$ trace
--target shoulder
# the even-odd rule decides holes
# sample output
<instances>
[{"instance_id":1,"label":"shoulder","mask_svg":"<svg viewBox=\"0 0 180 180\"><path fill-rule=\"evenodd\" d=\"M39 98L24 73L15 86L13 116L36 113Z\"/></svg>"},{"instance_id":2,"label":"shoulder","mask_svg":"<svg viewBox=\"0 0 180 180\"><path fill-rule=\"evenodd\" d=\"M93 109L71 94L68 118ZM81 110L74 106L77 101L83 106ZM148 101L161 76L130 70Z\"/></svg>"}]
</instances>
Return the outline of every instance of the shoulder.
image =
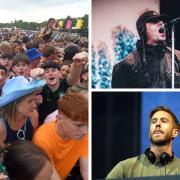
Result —
<instances>
[{"instance_id":1,"label":"shoulder","mask_svg":"<svg viewBox=\"0 0 180 180\"><path fill-rule=\"evenodd\" d=\"M45 124L56 120L56 117L58 113L58 110L56 110L50 114L45 118L44 123Z\"/></svg>"},{"instance_id":2,"label":"shoulder","mask_svg":"<svg viewBox=\"0 0 180 180\"><path fill-rule=\"evenodd\" d=\"M41 93L45 92L50 89L46 83L42 88L42 92Z\"/></svg>"},{"instance_id":3,"label":"shoulder","mask_svg":"<svg viewBox=\"0 0 180 180\"><path fill-rule=\"evenodd\" d=\"M178 157L174 156L174 158L172 162L173 162L179 166L180 168L180 159Z\"/></svg>"},{"instance_id":4,"label":"shoulder","mask_svg":"<svg viewBox=\"0 0 180 180\"><path fill-rule=\"evenodd\" d=\"M130 167L137 161L138 157L138 156L130 158L129 158L125 160L119 162L119 163L113 168L117 170L121 168L127 168L128 169Z\"/></svg>"},{"instance_id":5,"label":"shoulder","mask_svg":"<svg viewBox=\"0 0 180 180\"><path fill-rule=\"evenodd\" d=\"M175 49L174 51L176 56L177 56L178 60L180 60L180 50ZM168 50L171 54L172 50L171 52L171 47L167 47Z\"/></svg>"},{"instance_id":6,"label":"shoulder","mask_svg":"<svg viewBox=\"0 0 180 180\"><path fill-rule=\"evenodd\" d=\"M137 53L137 51L135 51L131 53L125 58L121 61L116 64L115 64L113 68L115 69L113 70L116 70L120 68L125 66L129 66L133 65L136 59Z\"/></svg>"},{"instance_id":7,"label":"shoulder","mask_svg":"<svg viewBox=\"0 0 180 180\"><path fill-rule=\"evenodd\" d=\"M127 56L124 60L127 62L125 63L133 64L134 64L134 63L136 59L138 54L137 50L134 51Z\"/></svg>"},{"instance_id":8,"label":"shoulder","mask_svg":"<svg viewBox=\"0 0 180 180\"><path fill-rule=\"evenodd\" d=\"M137 161L138 157L139 156L131 158L130 158L119 162L115 167L111 170L106 179L109 179L121 177L126 177L126 173L127 175L128 173L135 163Z\"/></svg>"},{"instance_id":9,"label":"shoulder","mask_svg":"<svg viewBox=\"0 0 180 180\"><path fill-rule=\"evenodd\" d=\"M51 123L44 124L39 127L36 131L33 137L33 141L36 143L40 143L40 144L48 141L49 142L51 141L53 132L54 130L54 122L49 122Z\"/></svg>"},{"instance_id":10,"label":"shoulder","mask_svg":"<svg viewBox=\"0 0 180 180\"><path fill-rule=\"evenodd\" d=\"M43 86L42 91L41 93L42 97L51 96L52 91L51 90L48 86L47 84Z\"/></svg>"},{"instance_id":11,"label":"shoulder","mask_svg":"<svg viewBox=\"0 0 180 180\"><path fill-rule=\"evenodd\" d=\"M136 156L136 157L129 158L118 163L118 164L128 168L128 167L133 165L137 160L140 156Z\"/></svg>"},{"instance_id":12,"label":"shoulder","mask_svg":"<svg viewBox=\"0 0 180 180\"><path fill-rule=\"evenodd\" d=\"M37 146L41 148L47 153L51 160L55 150L53 144L54 146L54 142L55 138L53 132L54 131L53 128L54 128L53 123L47 123L49 124L44 124L38 128L33 137L33 143L37 145Z\"/></svg>"}]
</instances>

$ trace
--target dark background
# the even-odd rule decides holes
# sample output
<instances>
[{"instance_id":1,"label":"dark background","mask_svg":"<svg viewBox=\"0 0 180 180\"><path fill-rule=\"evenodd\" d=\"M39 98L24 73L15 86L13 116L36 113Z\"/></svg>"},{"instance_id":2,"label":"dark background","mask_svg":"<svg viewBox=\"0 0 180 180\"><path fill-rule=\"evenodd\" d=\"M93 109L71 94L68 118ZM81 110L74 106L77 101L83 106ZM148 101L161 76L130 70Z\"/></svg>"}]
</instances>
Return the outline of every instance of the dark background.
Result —
<instances>
[{"instance_id":1,"label":"dark background","mask_svg":"<svg viewBox=\"0 0 180 180\"><path fill-rule=\"evenodd\" d=\"M180 1L178 0L160 0L160 14L167 14L169 15L171 20L175 18L180 17ZM175 48L179 50L180 50L180 22L178 22L177 24L176 22L175 29ZM170 28L169 31L171 32Z\"/></svg>"},{"instance_id":2,"label":"dark background","mask_svg":"<svg viewBox=\"0 0 180 180\"><path fill-rule=\"evenodd\" d=\"M139 154L140 150L140 111L141 93L133 93L121 92L123 93L115 92L98 92L96 93L92 93L92 178L101 178L105 177L112 167L120 161Z\"/></svg>"}]
</instances>

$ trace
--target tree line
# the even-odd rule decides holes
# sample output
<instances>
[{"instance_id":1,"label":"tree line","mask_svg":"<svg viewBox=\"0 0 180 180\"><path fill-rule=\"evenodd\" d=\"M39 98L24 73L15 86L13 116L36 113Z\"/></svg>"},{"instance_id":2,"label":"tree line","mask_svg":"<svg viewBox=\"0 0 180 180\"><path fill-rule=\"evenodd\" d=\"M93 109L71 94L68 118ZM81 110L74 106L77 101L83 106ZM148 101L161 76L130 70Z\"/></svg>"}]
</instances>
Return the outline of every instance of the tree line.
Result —
<instances>
[{"instance_id":1,"label":"tree line","mask_svg":"<svg viewBox=\"0 0 180 180\"><path fill-rule=\"evenodd\" d=\"M40 23L34 22L26 22L22 20L15 20L13 23L13 21L10 23L0 23L0 28L20 28L24 30L32 30L36 31L38 30L47 24L47 21L44 21ZM72 27L75 27L76 25L77 20L80 18L84 20L84 21L83 25L82 30L87 29L88 29L88 15L84 15L83 17L73 18L71 18L72 22ZM66 18L60 18L62 19L57 19L57 23L58 22L61 20L65 21L64 22L65 25L66 23Z\"/></svg>"}]
</instances>

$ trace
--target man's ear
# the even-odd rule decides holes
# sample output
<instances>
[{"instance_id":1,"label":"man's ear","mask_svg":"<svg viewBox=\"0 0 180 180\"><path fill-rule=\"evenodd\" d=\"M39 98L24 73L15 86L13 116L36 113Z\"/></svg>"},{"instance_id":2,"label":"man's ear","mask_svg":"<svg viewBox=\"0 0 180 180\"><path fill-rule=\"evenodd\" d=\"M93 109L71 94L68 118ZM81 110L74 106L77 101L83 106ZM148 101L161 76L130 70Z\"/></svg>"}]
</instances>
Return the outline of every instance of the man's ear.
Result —
<instances>
[{"instance_id":1,"label":"man's ear","mask_svg":"<svg viewBox=\"0 0 180 180\"><path fill-rule=\"evenodd\" d=\"M172 138L176 138L177 137L179 133L179 129L175 128L174 127L172 134Z\"/></svg>"}]
</instances>

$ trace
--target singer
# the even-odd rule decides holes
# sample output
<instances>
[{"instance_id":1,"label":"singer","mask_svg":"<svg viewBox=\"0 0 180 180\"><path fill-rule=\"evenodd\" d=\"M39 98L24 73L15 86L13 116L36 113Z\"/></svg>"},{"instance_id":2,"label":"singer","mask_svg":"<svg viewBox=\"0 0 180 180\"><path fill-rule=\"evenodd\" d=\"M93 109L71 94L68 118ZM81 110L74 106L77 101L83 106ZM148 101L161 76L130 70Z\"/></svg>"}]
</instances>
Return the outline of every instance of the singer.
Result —
<instances>
[{"instance_id":1,"label":"singer","mask_svg":"<svg viewBox=\"0 0 180 180\"><path fill-rule=\"evenodd\" d=\"M137 20L136 25L140 40L138 40L136 46L136 50L130 54L122 61L118 63L113 67L112 84L112 88L172 88L172 75L171 70L172 66L171 63L172 59L170 47L167 47L166 40L167 39L166 35L166 31L164 23L168 22L168 15L160 15L154 11L145 11ZM175 50L175 88L180 87L180 51Z\"/></svg>"},{"instance_id":2,"label":"singer","mask_svg":"<svg viewBox=\"0 0 180 180\"><path fill-rule=\"evenodd\" d=\"M168 108L163 106L159 106L154 109L150 112L150 120L149 135L151 143L150 148L146 149L144 153L136 157L131 158L118 163L111 171L106 178L107 179L119 178L134 177L158 176L175 175L180 175L180 159L175 156L172 150L172 144L173 140L177 137L180 129L180 125L174 113Z\"/></svg>"}]
</instances>

